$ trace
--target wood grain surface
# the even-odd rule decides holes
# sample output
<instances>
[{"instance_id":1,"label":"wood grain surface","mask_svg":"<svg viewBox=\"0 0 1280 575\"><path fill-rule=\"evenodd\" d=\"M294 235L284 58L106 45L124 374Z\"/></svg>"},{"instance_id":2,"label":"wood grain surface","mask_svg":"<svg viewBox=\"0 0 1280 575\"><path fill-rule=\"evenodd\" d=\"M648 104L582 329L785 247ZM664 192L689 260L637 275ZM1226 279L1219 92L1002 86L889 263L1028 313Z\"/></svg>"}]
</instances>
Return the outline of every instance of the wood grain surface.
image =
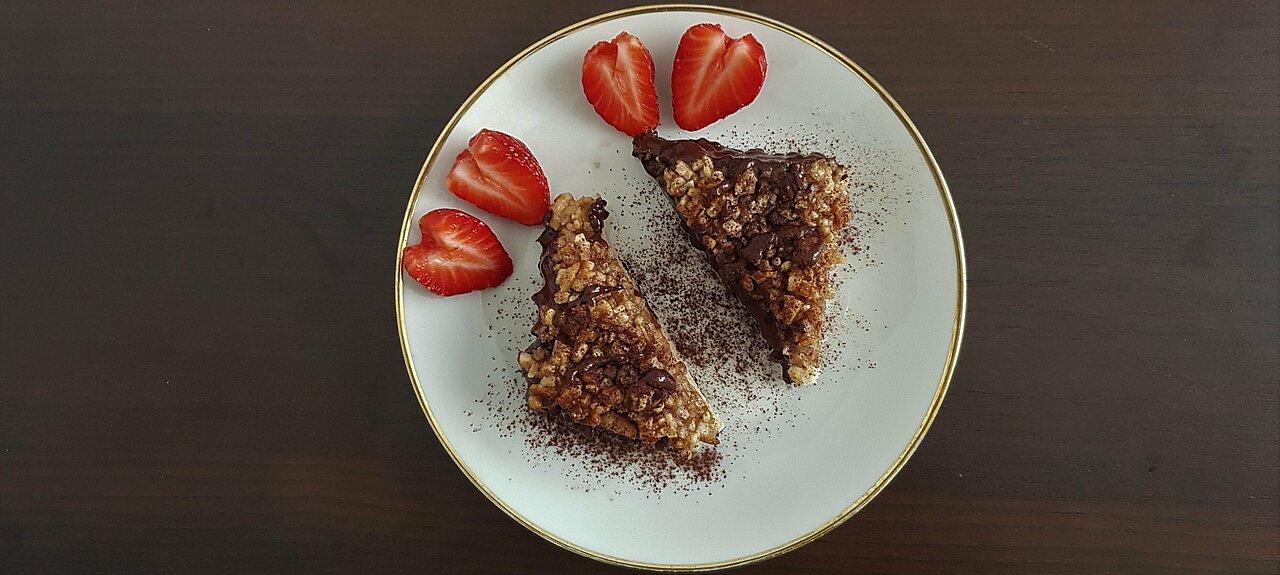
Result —
<instances>
[{"instance_id":1,"label":"wood grain surface","mask_svg":"<svg viewBox=\"0 0 1280 575\"><path fill-rule=\"evenodd\" d=\"M407 381L396 330L390 275L405 201L426 151L449 116L479 82L516 52L555 29L622 4L571 0L543 6L511 1L261 3L229 2L0 3L0 573L601 573L611 569L555 547L501 514L455 468L427 425ZM806 29L857 60L899 100L927 138L952 186L967 245L971 300L964 346L948 398L926 440L902 473L869 507L823 539L743 573L1276 573L1280 568L1280 10L1275 2L745 2L743 7Z\"/></svg>"}]
</instances>

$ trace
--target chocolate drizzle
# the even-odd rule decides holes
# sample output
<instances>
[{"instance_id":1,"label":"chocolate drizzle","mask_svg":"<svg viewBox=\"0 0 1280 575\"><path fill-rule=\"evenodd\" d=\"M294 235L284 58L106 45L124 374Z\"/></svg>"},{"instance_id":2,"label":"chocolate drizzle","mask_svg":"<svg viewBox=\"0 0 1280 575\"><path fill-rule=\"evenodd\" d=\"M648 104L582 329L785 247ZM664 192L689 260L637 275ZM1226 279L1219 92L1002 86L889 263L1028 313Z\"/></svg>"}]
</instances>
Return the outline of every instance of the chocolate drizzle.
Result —
<instances>
[{"instance_id":1,"label":"chocolate drizzle","mask_svg":"<svg viewBox=\"0 0 1280 575\"><path fill-rule=\"evenodd\" d=\"M593 231L592 241L603 241L603 221L608 218L609 214L606 208L606 202L602 199L596 199L593 203L589 211L587 220Z\"/></svg>"},{"instance_id":2,"label":"chocolate drizzle","mask_svg":"<svg viewBox=\"0 0 1280 575\"><path fill-rule=\"evenodd\" d=\"M543 283L543 287L532 296L532 300L540 306L551 304L555 290L554 281L554 263L551 258L554 251L554 242L557 234L548 223L537 240L542 249L539 262L539 268Z\"/></svg>"},{"instance_id":3,"label":"chocolate drizzle","mask_svg":"<svg viewBox=\"0 0 1280 575\"><path fill-rule=\"evenodd\" d=\"M608 286L593 284L587 286L576 296L564 303L555 303L556 282L555 263L553 259L558 232L550 226L550 212L544 220L545 228L537 240L542 248L539 264L540 273L543 279L543 287L531 297L537 305L556 310L551 323L558 329L563 329L568 312L577 306L587 304L602 296L621 290L621 285ZM562 380L568 382L580 378L582 374L612 364L625 365L634 361L623 361L616 358L591 356L569 365L563 373ZM594 243L607 244L602 236L604 222L609 216L604 199L596 199L588 212L587 221L592 231L588 239ZM676 380L669 371L659 368L651 368L644 371L638 381L650 387L664 391L675 391L677 386ZM530 350L546 344L535 341Z\"/></svg>"},{"instance_id":4,"label":"chocolate drizzle","mask_svg":"<svg viewBox=\"0 0 1280 575\"><path fill-rule=\"evenodd\" d=\"M567 366L561 380L567 383L576 380L580 381L583 374L611 365L617 365L619 374L629 362L617 358L602 356L591 356ZM661 368L651 368L644 371L640 378L630 380L633 384L638 383L663 392L669 392L676 391L678 387L676 380L669 371Z\"/></svg>"},{"instance_id":5,"label":"chocolate drizzle","mask_svg":"<svg viewBox=\"0 0 1280 575\"><path fill-rule=\"evenodd\" d=\"M666 168L678 161L690 164L703 156L709 157L731 185L737 175L760 164L788 164L809 162L827 157L819 154L803 154L799 153L771 154L759 149L740 151L703 138L695 140L667 140L658 136L653 131L635 136L633 140L633 156L640 160L651 177L661 181Z\"/></svg>"},{"instance_id":6,"label":"chocolate drizzle","mask_svg":"<svg viewBox=\"0 0 1280 575\"><path fill-rule=\"evenodd\" d=\"M562 381L567 382L580 378L582 373L613 363L614 359L606 357L587 357L582 360L572 364L566 369L562 377Z\"/></svg>"},{"instance_id":7,"label":"chocolate drizzle","mask_svg":"<svg viewBox=\"0 0 1280 575\"><path fill-rule=\"evenodd\" d=\"M675 391L677 388L677 382L667 370L659 368L653 368L646 371L640 381L645 384L655 388L667 391Z\"/></svg>"},{"instance_id":8,"label":"chocolate drizzle","mask_svg":"<svg viewBox=\"0 0 1280 575\"><path fill-rule=\"evenodd\" d=\"M583 294L591 293L585 302L579 302L581 295L570 303L558 305L553 302L555 290L555 272L552 257L554 253L554 245L558 232L550 226L551 212L544 217L544 229L537 239L542 249L539 264L539 269L544 285L532 298L535 303L541 306L551 306L560 309L580 303L585 303L604 293L617 290L617 287L606 288L594 285L588 287ZM588 222L594 232L588 239L594 243L605 243L603 236L603 223L609 214L605 207L606 201L598 198L592 205L588 214Z\"/></svg>"},{"instance_id":9,"label":"chocolate drizzle","mask_svg":"<svg viewBox=\"0 0 1280 575\"><path fill-rule=\"evenodd\" d=\"M746 263L755 263L767 257L770 252L785 252L788 261L800 268L808 267L817 262L823 243L816 230L807 226L796 224L786 224L775 230L762 233L752 237L738 253L740 260Z\"/></svg>"},{"instance_id":10,"label":"chocolate drizzle","mask_svg":"<svg viewBox=\"0 0 1280 575\"><path fill-rule=\"evenodd\" d=\"M598 297L613 292L620 290L621 286L602 286L595 284L591 284L584 288L583 292L563 304L552 304L552 306L558 310L553 319L553 324L558 328L563 327L566 315L569 310L579 305L590 303Z\"/></svg>"}]
</instances>

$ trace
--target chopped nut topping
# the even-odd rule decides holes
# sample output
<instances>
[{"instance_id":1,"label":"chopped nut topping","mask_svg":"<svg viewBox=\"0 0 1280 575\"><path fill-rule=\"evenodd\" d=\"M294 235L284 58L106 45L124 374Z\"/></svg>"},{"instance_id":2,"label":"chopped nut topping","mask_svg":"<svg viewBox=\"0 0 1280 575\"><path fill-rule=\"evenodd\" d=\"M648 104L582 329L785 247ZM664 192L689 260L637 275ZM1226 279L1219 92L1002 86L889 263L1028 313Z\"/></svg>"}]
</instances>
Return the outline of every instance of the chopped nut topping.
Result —
<instances>
[{"instance_id":1,"label":"chopped nut topping","mask_svg":"<svg viewBox=\"0 0 1280 575\"><path fill-rule=\"evenodd\" d=\"M605 202L594 197L576 198L563 193L554 199L544 234L539 240L544 248L541 265L546 285L533 299L539 304L538 318L532 331L538 340L517 359L529 378L528 402L531 409L559 409L576 422L604 429L651 444L662 440L688 455L700 442L715 444L722 425L690 378L687 371L629 275L602 237Z\"/></svg>"},{"instance_id":2,"label":"chopped nut topping","mask_svg":"<svg viewBox=\"0 0 1280 575\"><path fill-rule=\"evenodd\" d=\"M831 158L819 155L768 155L756 150L742 153L705 140L667 141L650 134L636 136L634 155L644 163L647 171L661 184L684 221L693 243L706 253L717 273L751 311L790 382L807 383L817 374L825 301L835 294L829 271L843 260L839 248L840 234L851 218L847 188L847 170Z\"/></svg>"}]
</instances>

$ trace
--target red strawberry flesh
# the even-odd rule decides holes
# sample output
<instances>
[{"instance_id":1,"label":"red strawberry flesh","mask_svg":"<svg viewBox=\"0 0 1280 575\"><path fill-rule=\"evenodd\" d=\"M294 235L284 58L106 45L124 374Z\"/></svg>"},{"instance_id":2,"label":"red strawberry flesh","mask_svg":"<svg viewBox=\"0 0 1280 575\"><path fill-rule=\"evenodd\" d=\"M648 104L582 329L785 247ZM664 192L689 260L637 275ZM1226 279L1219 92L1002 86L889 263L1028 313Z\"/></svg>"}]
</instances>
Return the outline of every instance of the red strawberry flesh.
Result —
<instances>
[{"instance_id":1,"label":"red strawberry flesh","mask_svg":"<svg viewBox=\"0 0 1280 575\"><path fill-rule=\"evenodd\" d=\"M468 143L467 147L456 157L454 165L446 178L446 186L450 192L486 211L528 225L540 225L549 206L549 188L547 180L535 157L521 141L507 134L495 130L481 129Z\"/></svg>"},{"instance_id":2,"label":"red strawberry flesh","mask_svg":"<svg viewBox=\"0 0 1280 575\"><path fill-rule=\"evenodd\" d=\"M584 94L599 116L607 123L630 137L655 129L659 122L659 116L656 92L654 85L655 70L652 58L648 50L638 38L624 31L620 33L611 41L601 41L591 47L585 55L582 70L582 82Z\"/></svg>"},{"instance_id":3,"label":"red strawberry flesh","mask_svg":"<svg viewBox=\"0 0 1280 575\"><path fill-rule=\"evenodd\" d=\"M496 286L512 274L513 267L511 259L491 229L477 218L459 210L442 207L427 213L418 221L423 241L419 244L406 246L403 252L402 264L407 273L433 293L443 296L451 296Z\"/></svg>"},{"instance_id":4,"label":"red strawberry flesh","mask_svg":"<svg viewBox=\"0 0 1280 575\"><path fill-rule=\"evenodd\" d=\"M750 34L737 39L728 38L719 25L703 23L689 28L682 37L677 49L672 72L672 88L674 120L683 130L692 131L705 127L743 108L757 97L763 85L767 66L763 46Z\"/></svg>"}]
</instances>

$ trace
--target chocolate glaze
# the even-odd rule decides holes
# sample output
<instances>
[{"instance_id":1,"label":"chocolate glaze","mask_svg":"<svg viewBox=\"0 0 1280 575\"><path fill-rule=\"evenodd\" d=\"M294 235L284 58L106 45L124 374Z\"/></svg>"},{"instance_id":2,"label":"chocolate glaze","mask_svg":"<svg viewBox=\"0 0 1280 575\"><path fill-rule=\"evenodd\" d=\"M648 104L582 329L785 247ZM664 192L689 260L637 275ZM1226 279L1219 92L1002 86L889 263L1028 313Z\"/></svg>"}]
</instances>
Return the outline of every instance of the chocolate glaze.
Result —
<instances>
[{"instance_id":1,"label":"chocolate glaze","mask_svg":"<svg viewBox=\"0 0 1280 575\"><path fill-rule=\"evenodd\" d=\"M816 230L807 226L796 224L785 224L776 230L765 232L752 237L738 253L739 259L745 263L755 263L765 258L769 251L777 253L785 248L787 259L800 268L808 267L816 263L823 244Z\"/></svg>"},{"instance_id":2,"label":"chocolate glaze","mask_svg":"<svg viewBox=\"0 0 1280 575\"><path fill-rule=\"evenodd\" d=\"M557 234L548 223L536 241L543 247L539 262L540 273L543 280L543 287L531 297L538 306L551 304L555 289L554 284L554 263L551 258L555 238Z\"/></svg>"},{"instance_id":3,"label":"chocolate glaze","mask_svg":"<svg viewBox=\"0 0 1280 575\"><path fill-rule=\"evenodd\" d=\"M603 233L603 222L610 215L606 208L606 202L602 199L596 199L592 205L588 213L588 223L591 227L593 231L592 241L603 241L602 235Z\"/></svg>"},{"instance_id":4,"label":"chocolate glaze","mask_svg":"<svg viewBox=\"0 0 1280 575\"><path fill-rule=\"evenodd\" d=\"M588 304L598 297L621 289L621 286L601 286L596 284L592 284L584 288L583 292L563 304L550 304L558 310L553 319L553 324L558 328L562 327L567 310L582 304Z\"/></svg>"},{"instance_id":5,"label":"chocolate glaze","mask_svg":"<svg viewBox=\"0 0 1280 575\"><path fill-rule=\"evenodd\" d=\"M705 155L710 158L716 170L723 174L723 182L709 193L714 195L731 191L739 175L748 170L755 170L758 185L765 184L777 190L783 203L793 199L805 183L801 168L811 162L828 157L818 154L770 154L758 149L739 151L705 139L689 140L667 140L651 132L638 135L633 139L633 156L640 160L648 174L664 186L664 171L679 162L691 164ZM814 229L791 221L775 210L766 216L766 220L777 229L745 238L737 250L713 255L681 218L681 226L689 236L693 245L705 254L713 269L729 289L744 305L755 321L762 335L772 350L771 359L782 363L784 379L790 383L787 358L782 354L784 339L770 310L753 294L742 289L739 279L749 269L754 269L770 250L777 254L784 245L789 252L782 254L797 267L808 267L816 262L824 246L820 234ZM668 194L674 206L677 199Z\"/></svg>"},{"instance_id":6,"label":"chocolate glaze","mask_svg":"<svg viewBox=\"0 0 1280 575\"><path fill-rule=\"evenodd\" d=\"M667 370L659 368L653 368L646 371L642 377L641 382L652 387L668 391L674 391L678 388L675 378Z\"/></svg>"},{"instance_id":7,"label":"chocolate glaze","mask_svg":"<svg viewBox=\"0 0 1280 575\"><path fill-rule=\"evenodd\" d=\"M588 357L571 365L566 369L562 377L562 381L567 382L580 377L581 373L606 365L614 361L612 358L602 357Z\"/></svg>"},{"instance_id":8,"label":"chocolate glaze","mask_svg":"<svg viewBox=\"0 0 1280 575\"><path fill-rule=\"evenodd\" d=\"M647 172L658 181L662 180L664 170L678 161L691 163L704 155L710 157L718 169L722 170L726 181L731 183L739 173L760 164L784 164L803 163L827 157L820 154L803 154L799 153L771 154L759 149L752 149L745 151L728 148L718 143L702 138L695 140L669 140L659 137L654 131L635 136L633 140L633 156L641 160Z\"/></svg>"},{"instance_id":9,"label":"chocolate glaze","mask_svg":"<svg viewBox=\"0 0 1280 575\"><path fill-rule=\"evenodd\" d=\"M561 310L564 306L576 305L581 296L568 304L558 305L553 302L553 298L555 291L554 278L555 280L554 263L551 259L554 249L554 242L559 233L550 226L550 211L544 218L544 229L537 239L542 248L539 264L540 273L543 280L543 287L531 297L536 304L556 307ZM589 239L593 242L605 243L602 236L603 228L603 221L610 215L605 208L606 202L602 199L597 199L591 206L588 216L588 222L593 232ZM602 292L597 291L590 296L587 302L600 294L619 289L615 287ZM602 286L590 286L587 290L601 290Z\"/></svg>"},{"instance_id":10,"label":"chocolate glaze","mask_svg":"<svg viewBox=\"0 0 1280 575\"><path fill-rule=\"evenodd\" d=\"M584 359L569 366L565 371L562 377L562 381L567 382L580 378L582 374L601 367L613 364L625 364L625 362L612 357L593 357L584 358ZM663 391L674 391L678 388L676 381L669 371L659 368L651 368L645 371L638 381L642 384Z\"/></svg>"}]
</instances>

